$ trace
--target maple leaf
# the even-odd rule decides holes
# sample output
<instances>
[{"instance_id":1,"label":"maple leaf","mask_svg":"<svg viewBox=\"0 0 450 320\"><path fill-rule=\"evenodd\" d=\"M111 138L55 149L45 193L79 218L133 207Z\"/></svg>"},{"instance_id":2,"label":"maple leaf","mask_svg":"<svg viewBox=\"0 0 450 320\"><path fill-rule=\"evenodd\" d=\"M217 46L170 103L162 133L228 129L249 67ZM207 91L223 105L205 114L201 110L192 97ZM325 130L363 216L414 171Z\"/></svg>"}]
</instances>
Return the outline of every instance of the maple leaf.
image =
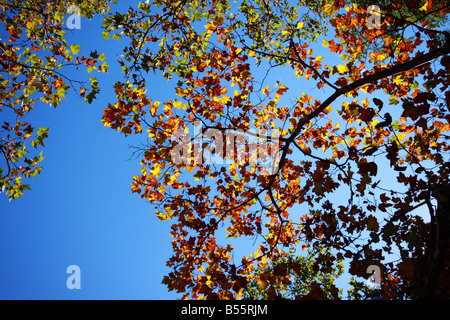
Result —
<instances>
[{"instance_id":1,"label":"maple leaf","mask_svg":"<svg viewBox=\"0 0 450 320\"><path fill-rule=\"evenodd\" d=\"M366 174L366 173L370 175L375 176L377 175L378 167L376 163L374 162L362 162L358 164L359 170L361 174Z\"/></svg>"},{"instance_id":2,"label":"maple leaf","mask_svg":"<svg viewBox=\"0 0 450 320\"><path fill-rule=\"evenodd\" d=\"M372 121L373 117L376 115L375 111L371 108L359 108L360 115L358 119L359 119L365 122L369 122Z\"/></svg>"}]
</instances>

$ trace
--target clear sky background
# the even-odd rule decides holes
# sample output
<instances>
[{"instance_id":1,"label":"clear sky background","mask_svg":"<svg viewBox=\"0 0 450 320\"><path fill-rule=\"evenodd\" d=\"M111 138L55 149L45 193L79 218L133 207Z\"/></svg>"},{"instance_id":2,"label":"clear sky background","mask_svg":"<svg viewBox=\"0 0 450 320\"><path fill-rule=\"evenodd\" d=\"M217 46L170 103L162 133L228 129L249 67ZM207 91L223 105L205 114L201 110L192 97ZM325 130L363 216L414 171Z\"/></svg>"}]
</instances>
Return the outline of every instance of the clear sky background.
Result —
<instances>
[{"instance_id":1,"label":"clear sky background","mask_svg":"<svg viewBox=\"0 0 450 320\"><path fill-rule=\"evenodd\" d=\"M115 101L112 86L113 80L122 79L119 68L110 68L108 75L95 72L90 76L98 76L102 92L91 106L74 94L70 94L57 109L40 103L27 120L37 128L41 126L50 127L49 138L45 141L43 170L37 179L29 180L32 190L26 191L22 199L9 202L5 194L0 194L0 299L173 299L176 295L168 293L161 280L168 270L164 264L171 254L171 240L168 223L159 222L150 205L131 192L130 185L134 174L140 174L139 160L128 161L133 151L129 146L143 141L146 137L126 138L101 123L102 111L108 103ZM67 40L82 45L80 54L89 55L90 49L105 53L111 66L120 48L114 40L105 41L101 35L101 17L92 20L82 19L80 30L73 29ZM81 290L66 288L67 275L66 270L69 265L79 265L81 272ZM163 83L154 90L162 95L172 93ZM76 79L87 79L85 74L72 73ZM138 1L124 1L126 7L130 4L137 5Z\"/></svg>"}]
</instances>

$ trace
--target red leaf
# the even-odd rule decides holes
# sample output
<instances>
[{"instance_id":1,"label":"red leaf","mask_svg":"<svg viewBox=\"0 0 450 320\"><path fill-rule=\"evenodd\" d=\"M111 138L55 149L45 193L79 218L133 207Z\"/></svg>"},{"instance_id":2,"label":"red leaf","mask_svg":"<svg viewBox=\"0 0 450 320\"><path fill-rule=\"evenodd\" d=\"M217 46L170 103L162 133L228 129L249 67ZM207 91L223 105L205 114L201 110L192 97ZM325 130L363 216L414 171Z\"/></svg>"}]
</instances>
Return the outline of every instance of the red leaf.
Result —
<instances>
[{"instance_id":1,"label":"red leaf","mask_svg":"<svg viewBox=\"0 0 450 320\"><path fill-rule=\"evenodd\" d=\"M419 0L410 0L406 2L406 6L410 9L414 9L419 7L421 1Z\"/></svg>"},{"instance_id":2,"label":"red leaf","mask_svg":"<svg viewBox=\"0 0 450 320\"><path fill-rule=\"evenodd\" d=\"M342 77L338 79L335 83L336 85L340 87L344 87L346 86L348 81L347 80L347 79Z\"/></svg>"},{"instance_id":3,"label":"red leaf","mask_svg":"<svg viewBox=\"0 0 450 320\"><path fill-rule=\"evenodd\" d=\"M388 153L386 157L386 158L390 160L390 165L392 166L396 163L398 159L397 154L399 150L398 145L394 143L390 144L392 145L386 146L386 150Z\"/></svg>"},{"instance_id":4,"label":"red leaf","mask_svg":"<svg viewBox=\"0 0 450 320\"><path fill-rule=\"evenodd\" d=\"M372 108L364 109L365 108L360 108L359 110L360 114L359 119L367 123L368 122L370 122L375 115L376 114Z\"/></svg>"},{"instance_id":5,"label":"red leaf","mask_svg":"<svg viewBox=\"0 0 450 320\"><path fill-rule=\"evenodd\" d=\"M369 162L367 163L360 163L358 164L359 168L359 172L362 174L364 174L366 173L373 176L376 176L377 172L377 164L373 162Z\"/></svg>"}]
</instances>

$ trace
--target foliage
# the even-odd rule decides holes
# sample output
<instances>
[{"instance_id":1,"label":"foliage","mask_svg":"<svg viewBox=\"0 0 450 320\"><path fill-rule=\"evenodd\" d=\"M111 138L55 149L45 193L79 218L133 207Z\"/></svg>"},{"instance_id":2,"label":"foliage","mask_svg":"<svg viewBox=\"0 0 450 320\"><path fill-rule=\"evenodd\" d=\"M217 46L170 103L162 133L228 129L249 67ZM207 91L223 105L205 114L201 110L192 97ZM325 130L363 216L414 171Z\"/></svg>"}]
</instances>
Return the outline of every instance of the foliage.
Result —
<instances>
[{"instance_id":1,"label":"foliage","mask_svg":"<svg viewBox=\"0 0 450 320\"><path fill-rule=\"evenodd\" d=\"M348 298L363 299L373 294L359 279L366 279L368 267L377 266L383 271L379 293L383 299L448 298L450 294L449 255L450 213L449 160L450 100L449 82L450 40L448 25L449 3L442 0L380 1L374 14L366 0L355 1L217 0L173 1L153 0L121 12L109 12L108 1L76 1L82 16L89 17L104 11L102 36L123 46L123 54L118 62L124 77L114 82L115 100L104 108L103 124L126 135L147 134L149 144L140 148L142 169L133 179L132 190L154 205L158 218L171 223L173 254L166 264L172 269L162 282L188 299L285 298L341 298L333 280L342 273L341 263L346 262L353 277ZM43 156L25 149L43 147L49 128L34 129L24 117L41 102L57 107L71 88L91 103L100 89L96 77L90 79L90 92L83 83L66 77L67 66L108 71L104 55L95 51L79 58L80 46L66 42L67 4L61 1L10 1L0 2L0 19L6 35L0 40L1 90L0 111L7 120L2 122L0 148L5 164L0 170L0 185L13 200L30 187L21 180L38 174ZM149 80L152 73L174 85L173 98L157 102ZM295 252L301 248L308 253L306 257Z\"/></svg>"},{"instance_id":2,"label":"foliage","mask_svg":"<svg viewBox=\"0 0 450 320\"><path fill-rule=\"evenodd\" d=\"M30 189L30 185L24 182L23 178L36 177L42 170L40 164L44 158L39 148L44 146L44 141L48 136L49 128L41 127L37 129L27 121L28 114L40 104L48 104L54 107L59 106L71 88L85 98L90 103L98 91L95 76L90 79L90 91L85 87L85 83L68 77L68 67L85 67L90 71L95 68L103 72L107 72L106 63L100 64L102 59L93 53L88 57L78 55L81 49L80 45L68 43L66 20L69 16L78 12L69 12L70 5L76 5L79 10L80 17L90 17L109 8L108 1L68 1L53 0L23 1L9 0L0 2L0 26L1 30L0 47L0 110L2 118L0 132L0 151L2 158L2 167L0 167L0 189L6 193L10 199L20 198L25 190Z\"/></svg>"},{"instance_id":3,"label":"foliage","mask_svg":"<svg viewBox=\"0 0 450 320\"><path fill-rule=\"evenodd\" d=\"M284 257L276 261L268 261L263 257L261 262L259 262L255 272L257 276L248 283L244 290L244 299L340 299L340 292L334 284L334 280L343 274L343 266L341 262L332 263L327 259L331 254L330 249L319 248L308 251L306 256L296 254L294 250L291 251L288 257Z\"/></svg>"},{"instance_id":4,"label":"foliage","mask_svg":"<svg viewBox=\"0 0 450 320\"><path fill-rule=\"evenodd\" d=\"M142 173L133 177L132 190L154 205L160 220L170 220L173 240L173 255L166 264L172 269L163 281L169 289L183 294L183 298L205 299L232 299L245 297L246 286L256 279L280 285L276 275L257 265L266 261L271 269L290 258L290 249L302 246L310 250L323 246L337 252L325 260L333 265L344 259L349 265L350 275L366 279L368 266L375 265L383 269L383 283L380 293L384 299L448 297L449 171L450 92L448 88L450 37L447 22L449 4L440 0L382 2L380 23L376 27L368 23L372 16L364 2L324 1L320 4L310 1L292 3L278 0L245 0L234 2L224 0L170 1L155 0L124 12L111 13L104 21L104 36L127 40L121 65L125 79L115 82L116 102L108 105L104 112L104 124L126 135L148 133L148 145L142 148ZM279 141L279 152L265 154L277 160L274 172L254 159L262 153L252 152L251 144L229 153L224 152L231 141L225 135L230 132L247 132L252 130L260 140ZM166 101L153 101L149 83L150 71L176 84L173 98ZM236 256L235 243L248 237L256 244L256 252ZM174 161L173 150L179 150L182 142L188 155L187 161ZM192 132L200 123L203 130L183 140L183 133ZM427 220L417 217L417 210L427 208ZM222 163L207 161L209 155L228 160ZM276 286L272 286L270 297L275 297ZM325 261L323 256L317 255L317 263Z\"/></svg>"}]
</instances>

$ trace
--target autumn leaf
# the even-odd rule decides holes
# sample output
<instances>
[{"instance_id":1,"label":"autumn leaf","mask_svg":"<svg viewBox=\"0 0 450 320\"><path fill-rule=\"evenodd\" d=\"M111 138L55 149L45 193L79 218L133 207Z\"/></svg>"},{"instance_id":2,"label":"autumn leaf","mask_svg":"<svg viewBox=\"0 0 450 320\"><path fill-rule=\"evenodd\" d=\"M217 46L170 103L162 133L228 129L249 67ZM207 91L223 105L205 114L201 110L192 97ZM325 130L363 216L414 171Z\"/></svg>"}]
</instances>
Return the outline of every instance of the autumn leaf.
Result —
<instances>
[{"instance_id":1,"label":"autumn leaf","mask_svg":"<svg viewBox=\"0 0 450 320\"><path fill-rule=\"evenodd\" d=\"M378 167L376 163L374 162L363 162L358 164L360 174L368 174L372 176L376 176L377 175Z\"/></svg>"},{"instance_id":2,"label":"autumn leaf","mask_svg":"<svg viewBox=\"0 0 450 320\"><path fill-rule=\"evenodd\" d=\"M359 108L359 110L360 114L359 119L365 122L369 122L372 121L373 117L376 115L375 111L371 108Z\"/></svg>"},{"instance_id":3,"label":"autumn leaf","mask_svg":"<svg viewBox=\"0 0 450 320\"><path fill-rule=\"evenodd\" d=\"M62 79L58 79L55 83L55 88L57 88L57 89L62 87L63 86L63 82Z\"/></svg>"}]
</instances>

